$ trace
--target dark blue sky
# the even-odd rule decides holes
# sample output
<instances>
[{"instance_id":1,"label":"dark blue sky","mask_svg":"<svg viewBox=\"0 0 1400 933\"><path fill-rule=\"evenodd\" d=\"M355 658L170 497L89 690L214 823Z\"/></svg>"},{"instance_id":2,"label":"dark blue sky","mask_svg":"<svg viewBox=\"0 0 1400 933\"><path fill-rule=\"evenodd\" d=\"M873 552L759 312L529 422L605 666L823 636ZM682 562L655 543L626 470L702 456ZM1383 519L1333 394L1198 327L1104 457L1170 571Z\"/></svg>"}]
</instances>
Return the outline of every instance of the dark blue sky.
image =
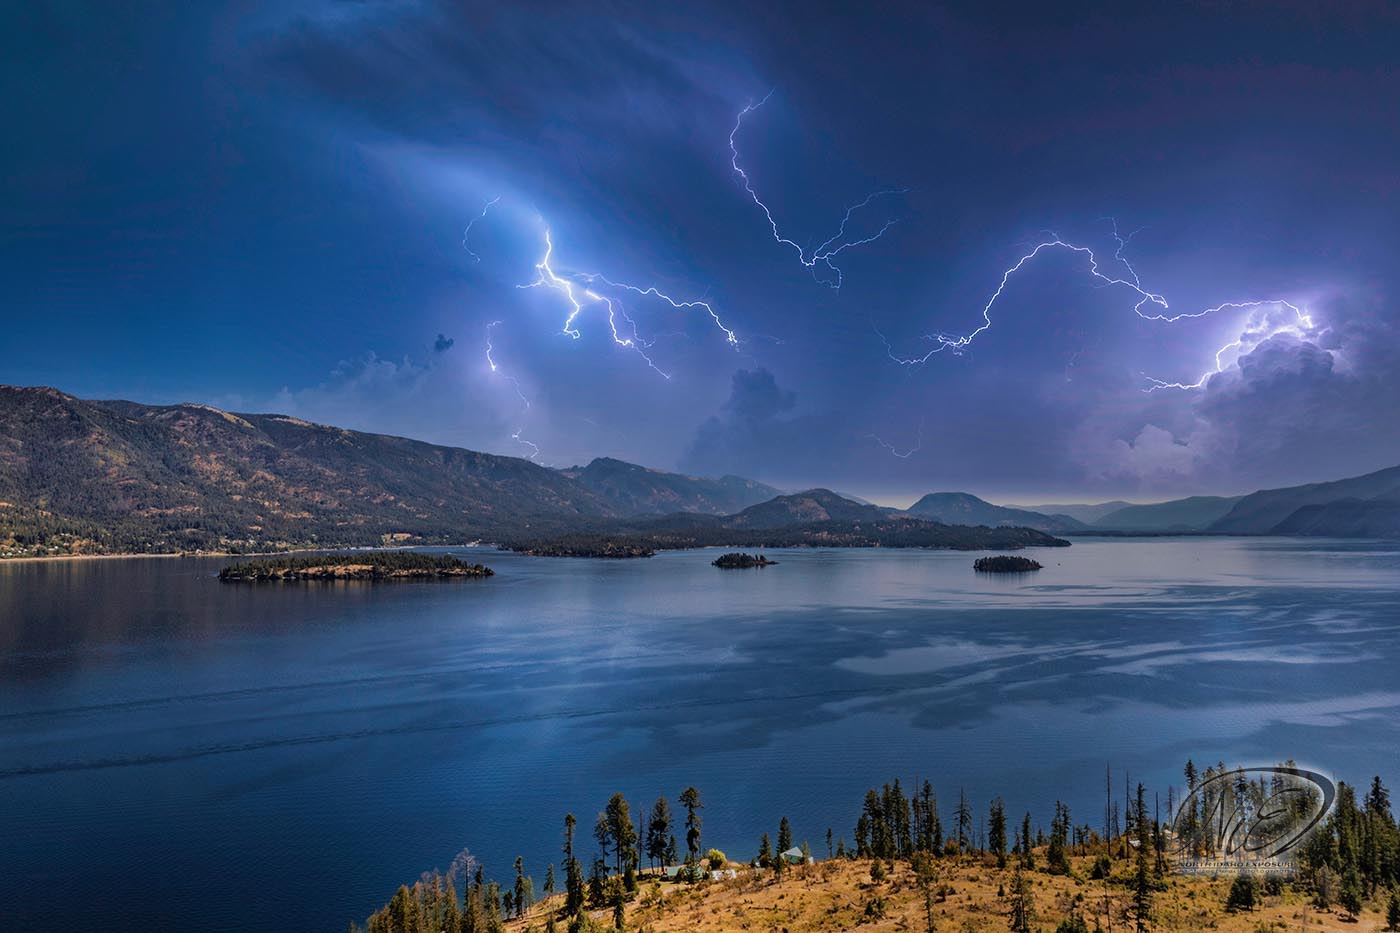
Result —
<instances>
[{"instance_id":1,"label":"dark blue sky","mask_svg":"<svg viewBox=\"0 0 1400 933\"><path fill-rule=\"evenodd\" d=\"M1400 462L1397 250L1400 246L1400 18L1383 4L1019 5L982 2L824 12L812 4L576 6L323 1L294 3L36 3L10 10L4 36L0 382L55 385L80 395L284 411L322 421L524 456L561 466L602 454L701 473L735 472L792 487L819 483L893 502L939 488L1013 499L1230 492L1360 472ZM853 214L851 240L898 220L879 240L841 253L842 288L824 287L772 233L730 166L729 135L740 109L772 92L737 134L744 169L786 236L808 249L835 233L846 207L878 189L910 189ZM1255 298L1295 304L1228 309L1167 324L1135 315L1135 292L1095 280L1083 255L1052 247L1017 271L971 344L912 367L895 362L974 331L1001 275L1049 232L1096 251L1103 271L1166 297L1172 315ZM680 309L582 277L587 273L709 304L740 340L732 347L702 308ZM516 287L536 280L547 228L555 246L550 266L583 305L569 336L562 290ZM583 289L618 300L649 347L616 345L605 312ZM1200 388L1150 391L1151 379L1194 384L1237 340ZM1117 264L1109 215L1135 236Z\"/></svg>"}]
</instances>

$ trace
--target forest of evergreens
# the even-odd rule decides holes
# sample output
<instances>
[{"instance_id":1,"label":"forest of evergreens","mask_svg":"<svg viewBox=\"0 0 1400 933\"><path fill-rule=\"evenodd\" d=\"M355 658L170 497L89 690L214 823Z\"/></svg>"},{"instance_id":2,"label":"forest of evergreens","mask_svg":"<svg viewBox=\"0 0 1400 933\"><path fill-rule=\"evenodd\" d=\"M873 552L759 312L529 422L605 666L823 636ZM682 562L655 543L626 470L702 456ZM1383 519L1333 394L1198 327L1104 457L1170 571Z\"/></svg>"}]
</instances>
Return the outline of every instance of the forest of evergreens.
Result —
<instances>
[{"instance_id":1,"label":"forest of evergreens","mask_svg":"<svg viewBox=\"0 0 1400 933\"><path fill-rule=\"evenodd\" d=\"M1261 803L1271 791L1266 783L1218 765L1199 773L1190 761L1183 772L1189 793L1199 786L1225 789L1186 798L1192 802L1171 825L1159 815L1160 800L1138 783L1117 799L1107 780L1104 811L1078 824L1065 804L1057 802L1047 826L1027 812L1015 820L999 796L978 807L961 788L946 818L930 781L917 782L908 793L899 779L866 793L852 831L852 843L827 827L814 855L806 839L799 843L803 858L784 857L798 838L786 816L778 819L776 845L765 832L757 843L757 854L741 868L752 876L768 873L776 880L810 859L861 860L874 883L899 870L912 875L923 904L928 932L937 929L935 907L951 890L945 882L954 866L981 865L1000 874L1001 927L1017 933L1049 928L1059 933L1087 933L1096 906L1081 895L1069 909L1052 917L1036 905L1032 875L1075 875L1102 887L1106 913L1137 933L1155 929L1157 897L1168 887L1175 859L1205 853L1211 843L1193 828L1206 825L1227 793L1240 805ZM681 885L707 884L711 871L735 864L722 851L702 848L702 801L698 789L689 786L672 803L664 796L636 815L623 795L614 793L596 817L588 846L572 813L563 818L560 862L548 864L539 887L518 857L507 881L494 882L468 852L459 853L447 872L434 871L400 890L361 927L368 933L498 933L514 920L523 931L629 930L628 912L644 884L657 885L666 866L681 866L668 876ZM1290 877L1239 875L1219 909L1251 912L1262 898L1290 889L1315 908L1353 919L1368 907L1381 912L1391 930L1400 929L1400 836L1388 790L1378 776L1362 794L1349 784L1339 783L1331 813L1293 854L1296 870ZM864 914L878 918L884 907L873 893Z\"/></svg>"}]
</instances>

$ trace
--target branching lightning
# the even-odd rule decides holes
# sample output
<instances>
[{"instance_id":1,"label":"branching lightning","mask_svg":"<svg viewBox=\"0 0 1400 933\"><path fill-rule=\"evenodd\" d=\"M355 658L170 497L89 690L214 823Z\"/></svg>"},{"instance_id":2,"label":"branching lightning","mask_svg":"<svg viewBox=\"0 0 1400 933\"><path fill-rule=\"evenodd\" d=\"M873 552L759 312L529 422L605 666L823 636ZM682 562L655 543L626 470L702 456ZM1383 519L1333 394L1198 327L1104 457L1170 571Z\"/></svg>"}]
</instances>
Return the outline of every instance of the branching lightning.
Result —
<instances>
[{"instance_id":1,"label":"branching lightning","mask_svg":"<svg viewBox=\"0 0 1400 933\"><path fill-rule=\"evenodd\" d=\"M545 287L560 293L571 308L560 331L576 340L582 336L574 323L587 304L601 304L605 306L612 338L616 345L633 351L640 355L650 368L669 380L671 376L657 366L646 351L648 345L638 337L635 323L622 308L621 304L585 286L557 274L552 266L553 244L551 232L548 227L544 230L545 252L535 266L538 277L532 282L517 287L522 288ZM624 336L618 331L617 320L619 313L632 328L632 337Z\"/></svg>"},{"instance_id":2,"label":"branching lightning","mask_svg":"<svg viewBox=\"0 0 1400 933\"><path fill-rule=\"evenodd\" d=\"M795 251L801 264L809 270L816 281L833 289L839 289L843 282L843 273L832 260L845 250L871 243L881 238L898 220L889 218L874 234L854 239L847 239L846 229L854 214L878 199L908 193L908 189L886 189L873 192L847 208L837 232L810 252L793 240L783 235L771 210L758 194L749 176L740 165L740 157L736 139L746 116L763 106L775 92L771 90L762 100L746 105L738 114L729 137L732 169L742 181L746 191L752 200L764 213L776 242ZM832 278L822 278L818 273L818 265L831 272Z\"/></svg>"},{"instance_id":3,"label":"branching lightning","mask_svg":"<svg viewBox=\"0 0 1400 933\"><path fill-rule=\"evenodd\" d=\"M1228 309L1282 308L1292 313L1296 323L1276 328L1266 336L1284 332L1304 333L1315 326L1308 312L1287 300L1274 298L1226 302L1197 311L1172 313L1166 298L1143 287L1133 265L1121 254L1134 235L1120 236L1115 222L1112 234L1116 244L1114 260L1127 270L1127 278L1101 271L1099 261L1092 248L1068 242L1055 235L1037 244L1004 271L999 283L981 310L982 324L967 334L956 336L941 333L925 335L925 340L933 341L935 345L922 355L903 357L895 355L888 341L884 341L889 359L904 366L922 365L936 354L947 351L957 354L968 348L977 337L992 326L991 311L1006 289L1013 276L1043 252L1058 249L1087 257L1089 275L1101 285L1123 287L1136 294L1133 312L1143 320L1170 323L1203 317ZM1151 385L1143 391L1152 392L1161 389L1199 389L1211 375L1223 371L1222 357L1232 349L1243 347L1243 337L1222 347L1215 353L1216 369L1207 372L1194 383L1169 382L1142 374Z\"/></svg>"},{"instance_id":4,"label":"branching lightning","mask_svg":"<svg viewBox=\"0 0 1400 933\"><path fill-rule=\"evenodd\" d=\"M544 230L545 251L535 266L537 275L534 281L518 286L522 288L544 287L559 292L570 308L560 332L577 340L582 336L575 323L586 306L596 304L605 307L612 339L616 345L637 352L650 368L669 380L671 375L660 368L647 352L652 344L640 337L636 322L627 312L619 298L601 293L601 286L662 301L675 310L703 309L722 333L730 347L738 348L740 341L736 333L725 325L711 304L703 300L678 300L652 286L638 286L610 279L598 273L587 272L562 275L553 266L554 245L551 231L547 226ZM629 336L619 330L618 318L625 322Z\"/></svg>"},{"instance_id":5,"label":"branching lightning","mask_svg":"<svg viewBox=\"0 0 1400 933\"><path fill-rule=\"evenodd\" d=\"M1273 325L1257 333L1248 330L1237 339L1219 348L1214 354L1215 368L1204 372L1198 380L1192 383L1167 382L1144 373L1140 374L1151 384L1144 391L1149 393L1164 389L1190 390L1202 388L1212 376L1224 372L1226 363L1223 358L1232 351L1239 351L1240 355L1257 346L1265 340L1280 334L1285 334L1306 339L1316 326L1310 314L1290 302L1282 300L1263 300L1257 301L1228 303L1212 310L1224 308L1248 308L1257 309L1274 307L1284 309L1294 315L1294 322L1280 325Z\"/></svg>"},{"instance_id":6,"label":"branching lightning","mask_svg":"<svg viewBox=\"0 0 1400 933\"><path fill-rule=\"evenodd\" d=\"M501 371L494 358L491 337L493 329L504 322L496 320L487 324L485 339L485 357L491 373L499 376L510 382L522 404L521 415L522 420L532 407L517 378ZM540 453L540 448L534 443L523 437L523 426L515 429L511 436L515 442L530 449L528 459L536 460Z\"/></svg>"}]
</instances>

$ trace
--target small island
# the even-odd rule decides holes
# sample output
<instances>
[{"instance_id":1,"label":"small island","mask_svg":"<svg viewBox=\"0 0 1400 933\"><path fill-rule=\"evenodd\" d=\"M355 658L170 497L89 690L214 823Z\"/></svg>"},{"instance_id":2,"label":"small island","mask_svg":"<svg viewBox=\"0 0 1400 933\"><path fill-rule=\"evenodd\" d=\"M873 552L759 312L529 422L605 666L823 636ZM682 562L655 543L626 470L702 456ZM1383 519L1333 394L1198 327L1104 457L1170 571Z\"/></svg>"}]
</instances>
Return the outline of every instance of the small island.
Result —
<instances>
[{"instance_id":1,"label":"small island","mask_svg":"<svg viewBox=\"0 0 1400 933\"><path fill-rule=\"evenodd\" d=\"M984 573L1021 573L1042 570L1042 565L1036 561L1025 557L1005 555L980 558L974 562L974 571Z\"/></svg>"},{"instance_id":2,"label":"small island","mask_svg":"<svg viewBox=\"0 0 1400 933\"><path fill-rule=\"evenodd\" d=\"M451 556L426 554L408 551L336 553L256 560L227 566L220 571L219 580L223 582L381 580L480 578L492 576L494 571L481 564L470 564Z\"/></svg>"},{"instance_id":3,"label":"small island","mask_svg":"<svg viewBox=\"0 0 1400 933\"><path fill-rule=\"evenodd\" d=\"M738 552L732 552L723 555L712 562L713 566L725 569L743 569L769 566L778 562L770 560L762 554L754 555Z\"/></svg>"}]
</instances>

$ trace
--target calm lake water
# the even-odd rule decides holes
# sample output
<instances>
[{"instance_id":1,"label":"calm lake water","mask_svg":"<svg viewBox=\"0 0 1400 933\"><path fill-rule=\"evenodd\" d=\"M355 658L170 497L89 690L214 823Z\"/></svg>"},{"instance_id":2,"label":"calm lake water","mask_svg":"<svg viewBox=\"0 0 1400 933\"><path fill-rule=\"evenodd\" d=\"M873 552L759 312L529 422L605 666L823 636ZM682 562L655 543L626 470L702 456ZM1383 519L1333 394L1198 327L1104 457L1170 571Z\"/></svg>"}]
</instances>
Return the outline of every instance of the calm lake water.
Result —
<instances>
[{"instance_id":1,"label":"calm lake water","mask_svg":"<svg viewBox=\"0 0 1400 933\"><path fill-rule=\"evenodd\" d=\"M826 827L849 840L864 788L896 776L932 778L946 819L963 785L982 814L992 794L1046 821L1056 797L1070 802L1077 822L1101 823L1105 761L1164 791L1186 760L1253 765L1291 758L1349 781L1400 778L1400 547L1393 543L1243 539L1079 540L1072 548L1034 553L1047 567L1032 578L974 576L969 553L860 550L769 552L782 563L759 571L721 571L709 566L717 551L670 553L639 561L554 560L448 549L496 568L493 580L391 584L221 585L214 576L222 561L166 559L0 564L0 929L339 930L466 846L500 879L520 853L538 886L558 852L564 812L578 813L584 839L610 791L623 790L637 809L695 783L705 798L704 843L747 858L783 814L824 855Z\"/></svg>"}]
</instances>

